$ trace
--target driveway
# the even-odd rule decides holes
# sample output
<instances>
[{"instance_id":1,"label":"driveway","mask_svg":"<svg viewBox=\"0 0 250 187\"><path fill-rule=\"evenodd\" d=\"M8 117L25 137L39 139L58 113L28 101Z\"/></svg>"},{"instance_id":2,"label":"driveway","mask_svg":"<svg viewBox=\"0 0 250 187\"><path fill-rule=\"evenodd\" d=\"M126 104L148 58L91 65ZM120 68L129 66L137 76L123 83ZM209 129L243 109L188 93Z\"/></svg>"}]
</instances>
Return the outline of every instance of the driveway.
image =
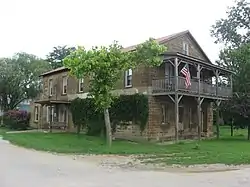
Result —
<instances>
[{"instance_id":1,"label":"driveway","mask_svg":"<svg viewBox=\"0 0 250 187\"><path fill-rule=\"evenodd\" d=\"M0 183L0 187L80 187L164 187L168 186L173 187L192 187L196 186L209 187L250 187L250 169L246 169L242 170L225 172L201 173L174 173L150 171L133 171L117 169L107 169L100 167L93 163L82 160L75 160L68 156L57 156L52 154L34 151L14 146L0 139L0 164L1 168Z\"/></svg>"}]
</instances>

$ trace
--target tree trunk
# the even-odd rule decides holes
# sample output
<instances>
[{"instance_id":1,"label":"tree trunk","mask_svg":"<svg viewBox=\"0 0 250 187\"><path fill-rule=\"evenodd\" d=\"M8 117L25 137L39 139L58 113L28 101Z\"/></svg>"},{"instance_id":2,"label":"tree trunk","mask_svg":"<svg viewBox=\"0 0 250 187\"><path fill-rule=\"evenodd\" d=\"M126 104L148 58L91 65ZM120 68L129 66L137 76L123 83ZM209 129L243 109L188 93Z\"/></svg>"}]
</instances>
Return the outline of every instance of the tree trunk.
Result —
<instances>
[{"instance_id":1,"label":"tree trunk","mask_svg":"<svg viewBox=\"0 0 250 187\"><path fill-rule=\"evenodd\" d=\"M231 121L231 136L233 136L233 118Z\"/></svg>"},{"instance_id":2,"label":"tree trunk","mask_svg":"<svg viewBox=\"0 0 250 187\"><path fill-rule=\"evenodd\" d=\"M111 147L112 143L112 137L111 124L110 122L109 111L107 107L105 110L104 108L104 115L106 130L106 135L108 146Z\"/></svg>"},{"instance_id":3,"label":"tree trunk","mask_svg":"<svg viewBox=\"0 0 250 187\"><path fill-rule=\"evenodd\" d=\"M248 140L250 140L250 125L248 125Z\"/></svg>"}]
</instances>

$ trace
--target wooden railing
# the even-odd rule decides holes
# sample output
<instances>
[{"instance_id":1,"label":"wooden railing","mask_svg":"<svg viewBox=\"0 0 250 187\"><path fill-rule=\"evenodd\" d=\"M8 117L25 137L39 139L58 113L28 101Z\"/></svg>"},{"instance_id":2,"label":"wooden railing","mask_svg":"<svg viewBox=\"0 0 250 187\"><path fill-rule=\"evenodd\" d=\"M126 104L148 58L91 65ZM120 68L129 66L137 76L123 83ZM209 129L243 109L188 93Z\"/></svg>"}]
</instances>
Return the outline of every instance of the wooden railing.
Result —
<instances>
[{"instance_id":1,"label":"wooden railing","mask_svg":"<svg viewBox=\"0 0 250 187\"><path fill-rule=\"evenodd\" d=\"M228 97L232 95L232 90L230 86L218 86L218 88L216 88L216 85L202 81L200 83L200 94L202 95L206 95L224 97ZM152 90L153 94L162 94L175 91L175 78L173 77L169 78L152 80ZM198 84L198 80L196 79L191 79L191 86L188 88L186 88L185 83L185 78L183 77L178 77L178 91L181 92L186 92L192 94L197 94L199 93Z\"/></svg>"}]
</instances>

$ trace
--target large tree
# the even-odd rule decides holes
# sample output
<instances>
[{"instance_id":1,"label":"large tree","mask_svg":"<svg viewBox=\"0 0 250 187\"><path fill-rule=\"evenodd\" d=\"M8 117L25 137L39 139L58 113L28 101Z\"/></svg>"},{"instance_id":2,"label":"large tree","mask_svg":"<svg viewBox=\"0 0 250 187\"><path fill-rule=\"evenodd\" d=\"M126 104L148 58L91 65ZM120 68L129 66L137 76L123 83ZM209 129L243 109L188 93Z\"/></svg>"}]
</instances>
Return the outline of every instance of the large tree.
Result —
<instances>
[{"instance_id":1,"label":"large tree","mask_svg":"<svg viewBox=\"0 0 250 187\"><path fill-rule=\"evenodd\" d=\"M247 0L237 0L234 6L230 7L227 12L227 17L219 20L212 26L211 35L216 39L214 43L219 43L224 45L224 49L220 51L219 59L217 62L219 65L229 69L235 72L233 76L233 91L236 92L237 97L233 97L230 101L222 103L222 108L225 115L231 113L233 117L239 119L239 116L247 122L249 118L248 109L244 103L247 104L249 103L250 84L250 22L250 2ZM250 125L247 131L250 137Z\"/></svg>"},{"instance_id":2,"label":"large tree","mask_svg":"<svg viewBox=\"0 0 250 187\"><path fill-rule=\"evenodd\" d=\"M219 20L215 21L217 22L212 26L211 34L216 38L215 42L218 43L222 43L226 45L227 47L236 48L242 45L242 44L249 43L250 41L250 4L249 0L237 0L234 6L230 7L227 12L227 18L223 18Z\"/></svg>"},{"instance_id":3,"label":"large tree","mask_svg":"<svg viewBox=\"0 0 250 187\"><path fill-rule=\"evenodd\" d=\"M51 52L47 55L47 59L46 59L51 65L53 69L55 69L63 66L63 60L66 56L70 54L70 52L75 50L77 48L72 47L62 46L56 46L58 47L54 47L52 52Z\"/></svg>"},{"instance_id":4,"label":"large tree","mask_svg":"<svg viewBox=\"0 0 250 187\"><path fill-rule=\"evenodd\" d=\"M18 53L11 58L6 58L0 59L0 93L1 105L4 110L13 109L21 102L25 99L30 99L35 98L40 91L41 82L39 78L40 74L50 69L49 63L33 55L25 53Z\"/></svg>"},{"instance_id":5,"label":"large tree","mask_svg":"<svg viewBox=\"0 0 250 187\"><path fill-rule=\"evenodd\" d=\"M142 64L148 66L157 66L161 64L162 60L160 56L166 49L165 47L160 45L153 39L149 39L149 40L142 44L137 46L135 50L130 52L123 52L121 46L116 42L108 47L94 47L90 50L86 50L84 47L80 47L64 59L64 65L70 69L72 74L78 78L86 77L91 77L89 95L93 97L95 101L97 108L104 112L104 116L106 129L107 139L108 145L111 146L112 138L111 128L109 114L109 109L113 100L111 92L114 89L117 82L121 77L121 72L125 71L131 68L132 69L136 68L138 65Z\"/></svg>"}]
</instances>

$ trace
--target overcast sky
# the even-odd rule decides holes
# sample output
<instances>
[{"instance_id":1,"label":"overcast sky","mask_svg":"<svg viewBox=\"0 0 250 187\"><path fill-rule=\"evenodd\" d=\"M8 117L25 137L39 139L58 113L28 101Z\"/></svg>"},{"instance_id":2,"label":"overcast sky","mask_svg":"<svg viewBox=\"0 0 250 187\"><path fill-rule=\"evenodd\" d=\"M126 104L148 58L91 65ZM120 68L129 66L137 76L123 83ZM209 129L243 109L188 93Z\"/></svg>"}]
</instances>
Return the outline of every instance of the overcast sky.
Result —
<instances>
[{"instance_id":1,"label":"overcast sky","mask_svg":"<svg viewBox=\"0 0 250 187\"><path fill-rule=\"evenodd\" d=\"M74 46L81 45L88 47L95 45L107 45L116 40L125 47L131 45L141 42L151 37L160 37L186 30L190 30L193 35L211 60L214 61L218 57L219 46L213 43L214 39L210 35L210 29L217 19L224 17L227 6L231 6L234 0L0 0L0 57L10 56L17 52L23 51L34 54L43 58L52 50L53 46L64 45Z\"/></svg>"}]
</instances>

